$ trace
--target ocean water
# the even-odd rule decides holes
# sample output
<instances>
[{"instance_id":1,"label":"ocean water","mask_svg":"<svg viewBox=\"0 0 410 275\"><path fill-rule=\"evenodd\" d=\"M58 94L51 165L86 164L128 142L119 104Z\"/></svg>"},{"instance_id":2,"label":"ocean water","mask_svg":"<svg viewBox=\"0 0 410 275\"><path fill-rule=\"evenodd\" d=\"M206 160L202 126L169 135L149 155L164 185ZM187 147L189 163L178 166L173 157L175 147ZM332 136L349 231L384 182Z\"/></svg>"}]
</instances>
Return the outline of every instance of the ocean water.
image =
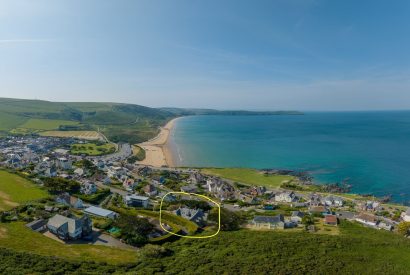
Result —
<instances>
[{"instance_id":1,"label":"ocean water","mask_svg":"<svg viewBox=\"0 0 410 275\"><path fill-rule=\"evenodd\" d=\"M352 193L370 193L380 197L391 193L395 202L410 202L410 111L395 112L309 112L303 115L259 116L197 116L185 117L178 120L171 134L170 140L179 166L272 168L310 171L317 183L341 182L346 179L353 185Z\"/></svg>"}]
</instances>

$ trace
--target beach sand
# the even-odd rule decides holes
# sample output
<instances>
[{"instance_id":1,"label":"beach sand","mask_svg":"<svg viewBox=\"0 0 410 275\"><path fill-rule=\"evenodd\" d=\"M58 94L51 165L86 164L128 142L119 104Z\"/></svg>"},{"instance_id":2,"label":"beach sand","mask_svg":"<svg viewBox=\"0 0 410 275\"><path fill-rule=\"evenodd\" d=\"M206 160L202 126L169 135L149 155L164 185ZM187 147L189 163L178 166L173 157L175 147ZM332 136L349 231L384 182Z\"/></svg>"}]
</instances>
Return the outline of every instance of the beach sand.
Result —
<instances>
[{"instance_id":1,"label":"beach sand","mask_svg":"<svg viewBox=\"0 0 410 275\"><path fill-rule=\"evenodd\" d=\"M139 144L137 145L141 147L145 150L146 154L146 158L142 161L138 161L137 164L147 165L155 167L161 167L163 166L174 167L174 164L172 152L168 143L169 136L177 118L168 122L165 126L160 129L160 133L154 138L148 141Z\"/></svg>"}]
</instances>

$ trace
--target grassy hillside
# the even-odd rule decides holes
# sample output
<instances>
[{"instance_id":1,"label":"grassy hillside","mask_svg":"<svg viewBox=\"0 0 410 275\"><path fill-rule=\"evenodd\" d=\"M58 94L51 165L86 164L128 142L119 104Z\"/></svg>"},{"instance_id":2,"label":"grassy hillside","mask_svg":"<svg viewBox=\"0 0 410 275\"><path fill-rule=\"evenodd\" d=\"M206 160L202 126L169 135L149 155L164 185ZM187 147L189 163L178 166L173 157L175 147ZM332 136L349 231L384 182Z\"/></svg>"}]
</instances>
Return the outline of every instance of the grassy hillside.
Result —
<instances>
[{"instance_id":1,"label":"grassy hillside","mask_svg":"<svg viewBox=\"0 0 410 275\"><path fill-rule=\"evenodd\" d=\"M281 184L286 181L290 181L294 179L294 176L282 175L263 175L260 171L252 169L246 168L208 168L206 169L202 169L202 172L210 175L214 175L220 177L237 182L243 183L249 185L257 186L274 187L280 187Z\"/></svg>"},{"instance_id":2,"label":"grassy hillside","mask_svg":"<svg viewBox=\"0 0 410 275\"><path fill-rule=\"evenodd\" d=\"M33 231L25 227L23 223L17 222L15 223L10 223L0 224L0 247L12 249L16 251L22 251L29 252L41 255L47 255L72 260L77 260L92 261L116 264L129 263L135 261L137 257L137 252L130 250L117 249L105 246L81 244L71 245L67 245L52 239L41 234Z\"/></svg>"},{"instance_id":3,"label":"grassy hillside","mask_svg":"<svg viewBox=\"0 0 410 275\"><path fill-rule=\"evenodd\" d=\"M136 105L115 103L66 103L31 100L0 98L0 131L4 134L8 132L16 134L41 133L43 131L60 130L58 131L89 130L100 131L109 139L115 142L125 142L136 143L144 141L153 137L158 133L158 128L163 125L170 119L176 115L162 110Z\"/></svg>"},{"instance_id":4,"label":"grassy hillside","mask_svg":"<svg viewBox=\"0 0 410 275\"><path fill-rule=\"evenodd\" d=\"M45 271L62 274L70 272L74 273L101 274L113 273L120 274L152 274L156 273L167 274L407 274L410 269L410 241L392 233L365 228L357 224L343 223L341 227L341 234L335 236L297 232L275 231L250 231L244 230L233 232L221 232L217 237L206 239L181 239L172 243L164 244L167 254L146 254L147 248L142 248L140 257L126 265L109 265L91 263L86 261L89 257L85 257L82 262L75 261L68 261L74 257L65 258L60 256L65 250L72 251L70 247L61 249L54 257L46 257L24 254L8 250L0 249L0 274L7 270L9 274L18 273L33 273ZM32 253L39 254L36 250L44 251L40 248L33 248ZM97 262L101 260L102 255L96 257Z\"/></svg>"},{"instance_id":5,"label":"grassy hillside","mask_svg":"<svg viewBox=\"0 0 410 275\"><path fill-rule=\"evenodd\" d=\"M17 175L9 173L5 171L0 170L0 210L7 210L12 208L21 203L29 201L37 200L48 196L48 193L46 191L39 188L34 184L23 178Z\"/></svg>"}]
</instances>

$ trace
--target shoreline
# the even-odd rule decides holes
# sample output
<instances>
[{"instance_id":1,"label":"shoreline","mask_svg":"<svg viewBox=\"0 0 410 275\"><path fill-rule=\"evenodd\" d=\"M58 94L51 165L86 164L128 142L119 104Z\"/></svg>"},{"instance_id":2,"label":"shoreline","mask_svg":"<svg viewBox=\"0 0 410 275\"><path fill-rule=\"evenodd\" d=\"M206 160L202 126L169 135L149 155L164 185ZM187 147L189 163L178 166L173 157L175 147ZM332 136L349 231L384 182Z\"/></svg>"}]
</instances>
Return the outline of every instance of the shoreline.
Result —
<instances>
[{"instance_id":1,"label":"shoreline","mask_svg":"<svg viewBox=\"0 0 410 275\"><path fill-rule=\"evenodd\" d=\"M169 140L170 134L172 130L175 125L175 121L180 118L174 118L168 122L165 126L161 127L159 134L155 137L149 140L144 142L137 145L144 149L146 156L144 160L136 162L137 164L146 165L156 167L161 167L165 166L170 167L175 167L174 157L172 151L170 147Z\"/></svg>"}]
</instances>

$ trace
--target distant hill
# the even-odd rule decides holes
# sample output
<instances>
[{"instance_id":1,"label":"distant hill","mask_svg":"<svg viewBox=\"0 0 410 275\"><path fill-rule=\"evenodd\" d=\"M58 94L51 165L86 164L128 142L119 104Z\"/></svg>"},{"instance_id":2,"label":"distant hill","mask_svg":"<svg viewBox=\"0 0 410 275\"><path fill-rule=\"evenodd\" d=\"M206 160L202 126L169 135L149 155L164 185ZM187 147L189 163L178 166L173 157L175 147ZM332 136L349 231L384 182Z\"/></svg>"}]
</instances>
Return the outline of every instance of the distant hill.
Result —
<instances>
[{"instance_id":1,"label":"distant hill","mask_svg":"<svg viewBox=\"0 0 410 275\"><path fill-rule=\"evenodd\" d=\"M199 109L179 108L160 108L161 110L178 115L234 115L303 115L303 113L298 111L257 111L235 110L225 110L203 109Z\"/></svg>"},{"instance_id":2,"label":"distant hill","mask_svg":"<svg viewBox=\"0 0 410 275\"><path fill-rule=\"evenodd\" d=\"M134 104L112 103L78 102L52 102L48 101L5 98L0 98L0 134L22 134L43 133L47 131L98 131L102 133L110 140L116 142L124 141L122 142L138 143L149 139L155 136L159 132L159 127L163 125L171 119L179 116L194 115L281 115L285 114L292 115L302 113L291 111L265 112L239 111L223 111L208 109L159 108L151 108Z\"/></svg>"},{"instance_id":3,"label":"distant hill","mask_svg":"<svg viewBox=\"0 0 410 275\"><path fill-rule=\"evenodd\" d=\"M172 113L162 110L132 104L110 103L65 103L36 100L26 100L18 99L0 98L0 130L4 133L16 133L14 134L36 133L47 130L99 130L111 140L115 142L122 141L133 143L137 143L153 137L157 134L158 128L176 115Z\"/></svg>"}]
</instances>

